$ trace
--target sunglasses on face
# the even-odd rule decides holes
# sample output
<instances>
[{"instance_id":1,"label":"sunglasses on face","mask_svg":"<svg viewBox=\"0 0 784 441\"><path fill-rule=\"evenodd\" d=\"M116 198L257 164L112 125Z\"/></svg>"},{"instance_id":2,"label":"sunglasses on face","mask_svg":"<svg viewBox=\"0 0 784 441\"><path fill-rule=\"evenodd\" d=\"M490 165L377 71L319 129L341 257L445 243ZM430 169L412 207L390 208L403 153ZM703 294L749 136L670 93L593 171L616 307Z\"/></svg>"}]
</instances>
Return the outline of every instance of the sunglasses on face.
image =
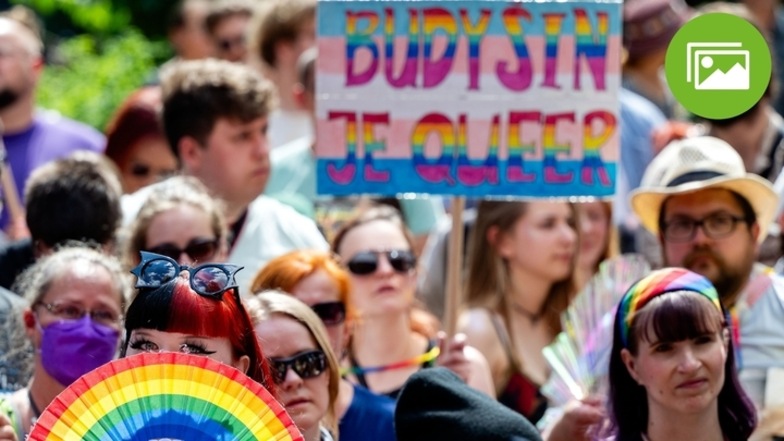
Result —
<instances>
[{"instance_id":1,"label":"sunglasses on face","mask_svg":"<svg viewBox=\"0 0 784 441\"><path fill-rule=\"evenodd\" d=\"M140 178L146 178L152 174L152 169L149 165L136 163L131 166L130 173L134 176ZM165 178L172 175L176 173L176 170L163 170L158 173L160 178Z\"/></svg>"},{"instance_id":2,"label":"sunglasses on face","mask_svg":"<svg viewBox=\"0 0 784 441\"><path fill-rule=\"evenodd\" d=\"M311 306L311 308L326 326L332 326L340 324L344 322L346 315L346 308L344 302L325 302L323 303L318 303Z\"/></svg>"},{"instance_id":3,"label":"sunglasses on face","mask_svg":"<svg viewBox=\"0 0 784 441\"><path fill-rule=\"evenodd\" d=\"M244 36L236 36L238 37L218 39L217 42L218 46L222 52L226 52L230 51L234 47L242 48L246 46L246 41Z\"/></svg>"},{"instance_id":4,"label":"sunglasses on face","mask_svg":"<svg viewBox=\"0 0 784 441\"><path fill-rule=\"evenodd\" d=\"M168 257L177 261L184 252L193 262L204 262L212 259L217 251L219 241L215 238L194 238L188 242L186 246L182 249L171 243L165 243L154 247L150 247L147 251Z\"/></svg>"},{"instance_id":5,"label":"sunglasses on face","mask_svg":"<svg viewBox=\"0 0 784 441\"><path fill-rule=\"evenodd\" d=\"M282 384L285 380L289 367L303 380L316 377L324 372L327 366L326 355L320 349L306 352L287 358L271 358L270 362L272 369L273 381L277 384Z\"/></svg>"},{"instance_id":6,"label":"sunglasses on face","mask_svg":"<svg viewBox=\"0 0 784 441\"><path fill-rule=\"evenodd\" d=\"M387 250L385 251L364 251L356 254L348 261L347 267L351 273L358 275L366 275L374 273L378 269L380 255L384 255L391 266L396 272L405 273L413 269L416 263L416 259L414 255L411 251L403 250Z\"/></svg>"},{"instance_id":7,"label":"sunglasses on face","mask_svg":"<svg viewBox=\"0 0 784 441\"><path fill-rule=\"evenodd\" d=\"M179 265L177 261L169 257L148 252L141 251L141 263L130 272L137 276L136 288L146 288L155 289L175 279L183 271L187 271L190 276L189 281L193 291L204 297L219 298L226 290L238 288L234 275L243 267L229 264L207 263L193 267ZM239 296L236 289L234 295Z\"/></svg>"}]
</instances>

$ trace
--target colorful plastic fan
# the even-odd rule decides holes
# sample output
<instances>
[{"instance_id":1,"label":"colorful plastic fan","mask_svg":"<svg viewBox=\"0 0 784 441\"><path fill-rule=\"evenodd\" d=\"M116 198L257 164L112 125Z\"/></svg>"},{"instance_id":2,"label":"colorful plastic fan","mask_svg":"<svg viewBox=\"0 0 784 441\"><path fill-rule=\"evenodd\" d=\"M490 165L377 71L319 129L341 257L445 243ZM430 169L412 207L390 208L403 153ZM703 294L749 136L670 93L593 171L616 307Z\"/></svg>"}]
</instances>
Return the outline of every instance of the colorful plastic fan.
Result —
<instances>
[{"instance_id":1,"label":"colorful plastic fan","mask_svg":"<svg viewBox=\"0 0 784 441\"><path fill-rule=\"evenodd\" d=\"M544 356L551 368L552 372L548 381L542 388L542 392L555 406L560 406L573 399L582 399L593 394L605 394L607 387L607 375L613 335L613 325L615 310L619 301L627 289L635 282L650 273L650 265L641 255L624 255L602 263L597 273L564 313L562 317L563 332L558 335L553 343L543 349Z\"/></svg>"},{"instance_id":2,"label":"colorful plastic fan","mask_svg":"<svg viewBox=\"0 0 784 441\"><path fill-rule=\"evenodd\" d=\"M205 357L175 353L137 355L113 361L81 377L59 395L44 411L30 434L29 440L185 440L189 441L208 440L304 440L284 409L262 386L234 368Z\"/></svg>"}]
</instances>

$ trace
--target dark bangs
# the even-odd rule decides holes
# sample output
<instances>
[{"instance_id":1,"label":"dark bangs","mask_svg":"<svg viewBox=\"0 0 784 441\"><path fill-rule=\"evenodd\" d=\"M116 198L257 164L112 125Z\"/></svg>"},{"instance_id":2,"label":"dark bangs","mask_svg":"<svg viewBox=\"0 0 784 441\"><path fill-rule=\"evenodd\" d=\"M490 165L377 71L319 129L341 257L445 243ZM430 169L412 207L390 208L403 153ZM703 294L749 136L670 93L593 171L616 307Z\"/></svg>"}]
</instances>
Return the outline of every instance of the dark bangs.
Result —
<instances>
[{"instance_id":1,"label":"dark bangs","mask_svg":"<svg viewBox=\"0 0 784 441\"><path fill-rule=\"evenodd\" d=\"M171 308L173 281L155 289L139 289L133 299L125 316L125 328L129 336L130 332L137 329L144 329L167 330Z\"/></svg>"},{"instance_id":2,"label":"dark bangs","mask_svg":"<svg viewBox=\"0 0 784 441\"><path fill-rule=\"evenodd\" d=\"M677 291L662 295L653 299L641 309L634 319L630 333L632 337L629 342L629 349L636 354L638 341L655 342L676 342L695 338L702 335L718 332L725 326L725 320L723 315L707 297L691 291Z\"/></svg>"},{"instance_id":3,"label":"dark bangs","mask_svg":"<svg viewBox=\"0 0 784 441\"><path fill-rule=\"evenodd\" d=\"M237 325L232 319L238 314L236 302L232 301L228 302L199 295L192 291L187 279L179 277L174 280L154 290L140 290L130 306L126 317L125 326L128 336L134 329L152 329L161 331L213 337L228 337ZM233 296L233 292L229 291L223 295Z\"/></svg>"}]
</instances>

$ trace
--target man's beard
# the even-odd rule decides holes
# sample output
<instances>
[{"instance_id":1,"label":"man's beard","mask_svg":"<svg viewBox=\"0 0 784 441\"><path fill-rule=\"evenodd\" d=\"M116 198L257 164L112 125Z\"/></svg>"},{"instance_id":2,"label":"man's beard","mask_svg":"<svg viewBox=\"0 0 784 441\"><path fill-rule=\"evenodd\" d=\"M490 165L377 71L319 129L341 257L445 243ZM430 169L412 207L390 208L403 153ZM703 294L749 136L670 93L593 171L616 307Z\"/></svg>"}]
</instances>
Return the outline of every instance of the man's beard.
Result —
<instances>
[{"instance_id":1,"label":"man's beard","mask_svg":"<svg viewBox=\"0 0 784 441\"><path fill-rule=\"evenodd\" d=\"M722 258L711 250L706 248L698 248L689 253L683 260L683 267L698 273L702 274L699 270L694 268L695 261L699 258L709 258L717 268L717 274L710 276L704 273L703 275L709 278L716 289L720 298L725 304L729 301L733 303L746 283L750 275L754 262L750 256L744 256L746 257L739 267L733 267Z\"/></svg>"},{"instance_id":2,"label":"man's beard","mask_svg":"<svg viewBox=\"0 0 784 441\"><path fill-rule=\"evenodd\" d=\"M3 110L10 106L18 101L21 95L20 92L7 87L0 90L0 110Z\"/></svg>"}]
</instances>

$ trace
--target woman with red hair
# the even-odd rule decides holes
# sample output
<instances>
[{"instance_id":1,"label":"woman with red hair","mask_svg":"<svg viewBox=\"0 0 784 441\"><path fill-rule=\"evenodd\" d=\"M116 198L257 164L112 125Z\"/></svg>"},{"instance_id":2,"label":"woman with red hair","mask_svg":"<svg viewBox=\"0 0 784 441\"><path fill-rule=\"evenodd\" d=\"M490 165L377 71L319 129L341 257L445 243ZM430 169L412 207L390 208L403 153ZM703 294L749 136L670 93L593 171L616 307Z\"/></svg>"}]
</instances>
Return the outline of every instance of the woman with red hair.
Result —
<instances>
[{"instance_id":1,"label":"woman with red hair","mask_svg":"<svg viewBox=\"0 0 784 441\"><path fill-rule=\"evenodd\" d=\"M250 318L241 301L234 276L240 267L228 264L208 263L193 267L181 266L172 258L142 251L141 263L131 271L137 278L136 286L137 292L125 318L125 336L122 356L146 352L179 352L206 356L236 368L264 386L274 394L269 365L263 355Z\"/></svg>"},{"instance_id":2,"label":"woman with red hair","mask_svg":"<svg viewBox=\"0 0 784 441\"><path fill-rule=\"evenodd\" d=\"M132 193L140 188L153 183L177 172L178 166L177 161L166 140L158 115L161 104L161 92L158 86L148 86L135 91L121 105L108 125L106 131L107 141L105 153L117 166L120 172L124 193Z\"/></svg>"},{"instance_id":3,"label":"woman with red hair","mask_svg":"<svg viewBox=\"0 0 784 441\"><path fill-rule=\"evenodd\" d=\"M251 291L255 294L269 290L280 290L289 294L311 307L325 325L333 352L339 357L345 353L356 316L354 310L351 306L349 276L329 252L311 250L301 250L288 253L272 260L257 274L251 286ZM394 441L394 400L377 395L362 387L341 379L335 404L335 412L339 422L340 441L365 440Z\"/></svg>"}]
</instances>

